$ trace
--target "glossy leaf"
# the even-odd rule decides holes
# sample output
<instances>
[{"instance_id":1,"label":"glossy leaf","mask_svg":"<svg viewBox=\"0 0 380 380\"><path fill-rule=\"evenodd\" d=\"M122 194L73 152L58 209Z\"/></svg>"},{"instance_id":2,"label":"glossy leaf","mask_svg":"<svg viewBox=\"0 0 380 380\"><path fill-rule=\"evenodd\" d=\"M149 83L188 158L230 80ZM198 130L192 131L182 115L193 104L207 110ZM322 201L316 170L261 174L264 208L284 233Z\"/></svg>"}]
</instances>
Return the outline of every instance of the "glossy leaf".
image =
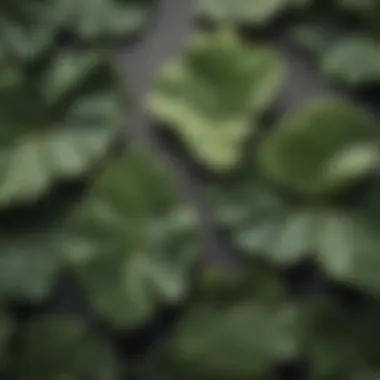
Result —
<instances>
[{"instance_id":1,"label":"glossy leaf","mask_svg":"<svg viewBox=\"0 0 380 380\"><path fill-rule=\"evenodd\" d=\"M232 21L244 24L263 25L270 21L284 9L288 2L287 0L199 0L200 14L208 19L219 21Z\"/></svg>"},{"instance_id":2,"label":"glossy leaf","mask_svg":"<svg viewBox=\"0 0 380 380\"><path fill-rule=\"evenodd\" d=\"M19 371L23 374L27 373L30 380L50 380L55 378L80 379L90 378L96 380L118 380L120 368L115 355L106 342L94 335L89 330L83 320L71 317L45 316L29 324L24 337L24 343L21 347L20 358L15 373Z\"/></svg>"},{"instance_id":3,"label":"glossy leaf","mask_svg":"<svg viewBox=\"0 0 380 380\"><path fill-rule=\"evenodd\" d=\"M102 59L93 55L84 56L64 53L48 63L41 75L28 73L21 71L19 80L13 82L12 89L8 85L0 89L0 119L4 126L0 133L0 204L34 200L49 189L57 179L74 177L83 174L98 159L104 154L110 140L121 125L121 112L117 93L112 85L112 71Z\"/></svg>"},{"instance_id":4,"label":"glossy leaf","mask_svg":"<svg viewBox=\"0 0 380 380\"><path fill-rule=\"evenodd\" d=\"M184 142L194 157L215 170L226 170L234 166L241 157L243 144L248 135L255 130L258 115L269 108L279 93L282 82L282 71L280 61L273 52L265 48L246 45L231 33L224 33L208 36L197 36L191 42L186 56L182 61L167 65L160 73L157 79L155 88L150 98L150 107L156 119L175 131Z\"/></svg>"},{"instance_id":5,"label":"glossy leaf","mask_svg":"<svg viewBox=\"0 0 380 380\"><path fill-rule=\"evenodd\" d=\"M330 195L343 190L359 181L377 168L379 164L378 138L370 117L361 109L338 100L320 101L294 117L280 124L270 136L264 141L259 149L258 158L264 174L274 181L292 191L305 197L318 198Z\"/></svg>"},{"instance_id":6,"label":"glossy leaf","mask_svg":"<svg viewBox=\"0 0 380 380\"><path fill-rule=\"evenodd\" d=\"M109 164L95 183L89 197L76 213L68 225L66 232L64 254L80 281L94 310L102 317L118 326L132 326L149 318L154 311L157 302L177 302L187 293L190 270L195 259L194 236L192 211L182 208L173 191L173 185L165 167L160 167L153 158L136 151L131 151L124 157Z\"/></svg>"}]
</instances>

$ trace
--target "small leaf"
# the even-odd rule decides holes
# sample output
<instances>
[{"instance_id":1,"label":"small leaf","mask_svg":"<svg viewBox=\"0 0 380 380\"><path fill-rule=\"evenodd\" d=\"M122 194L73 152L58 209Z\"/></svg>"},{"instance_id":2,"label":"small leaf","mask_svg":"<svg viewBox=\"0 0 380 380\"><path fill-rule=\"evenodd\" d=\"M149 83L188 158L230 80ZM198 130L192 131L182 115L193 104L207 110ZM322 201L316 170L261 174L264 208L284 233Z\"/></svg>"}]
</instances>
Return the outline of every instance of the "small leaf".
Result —
<instances>
[{"instance_id":1,"label":"small leaf","mask_svg":"<svg viewBox=\"0 0 380 380\"><path fill-rule=\"evenodd\" d=\"M378 275L380 268L380 257L378 253L380 248L380 241L377 236L371 225L365 221L351 215L335 213L327 213L320 222L320 226L318 230L319 240L317 248L318 255L317 257L329 275L336 279L350 284L374 294L379 294L380 288L380 281Z\"/></svg>"},{"instance_id":2,"label":"small leaf","mask_svg":"<svg viewBox=\"0 0 380 380\"><path fill-rule=\"evenodd\" d=\"M46 298L55 282L58 271L61 266L61 260L54 249L54 234L46 230L44 236L26 236L20 235L18 241L3 241L2 248L2 253L0 256L0 296L3 297L24 300L41 301Z\"/></svg>"},{"instance_id":3,"label":"small leaf","mask_svg":"<svg viewBox=\"0 0 380 380\"><path fill-rule=\"evenodd\" d=\"M350 86L355 86L371 84L380 81L380 54L379 45L368 38L355 37L357 38L349 38L331 47L323 59L322 66L325 73L339 81Z\"/></svg>"},{"instance_id":4,"label":"small leaf","mask_svg":"<svg viewBox=\"0 0 380 380\"><path fill-rule=\"evenodd\" d=\"M308 24L297 26L292 30L291 35L295 42L307 52L313 55L319 61L323 58L327 51L333 47L341 40L342 36L342 31L329 25L322 24L316 23L317 24L306 23Z\"/></svg>"},{"instance_id":5,"label":"small leaf","mask_svg":"<svg viewBox=\"0 0 380 380\"><path fill-rule=\"evenodd\" d=\"M178 133L194 156L215 170L228 170L238 162L242 153L242 146L247 136L255 129L258 115L269 108L278 95L282 82L282 70L280 61L273 52L261 47L252 47L245 44L232 34L224 33L208 36L197 36L192 40L186 56L182 61L164 67L157 79L155 88L150 97L149 104L154 116Z\"/></svg>"},{"instance_id":6,"label":"small leaf","mask_svg":"<svg viewBox=\"0 0 380 380\"><path fill-rule=\"evenodd\" d=\"M155 7L155 0L95 0L84 0L80 4L73 0L56 0L51 3L49 10L50 23L58 29L70 30L83 41L89 42L113 39L133 35L141 29L146 23Z\"/></svg>"},{"instance_id":7,"label":"small leaf","mask_svg":"<svg viewBox=\"0 0 380 380\"><path fill-rule=\"evenodd\" d=\"M199 0L199 8L200 14L208 19L219 21L232 21L245 24L262 25L268 23L285 8L288 2L287 0Z\"/></svg>"}]
</instances>

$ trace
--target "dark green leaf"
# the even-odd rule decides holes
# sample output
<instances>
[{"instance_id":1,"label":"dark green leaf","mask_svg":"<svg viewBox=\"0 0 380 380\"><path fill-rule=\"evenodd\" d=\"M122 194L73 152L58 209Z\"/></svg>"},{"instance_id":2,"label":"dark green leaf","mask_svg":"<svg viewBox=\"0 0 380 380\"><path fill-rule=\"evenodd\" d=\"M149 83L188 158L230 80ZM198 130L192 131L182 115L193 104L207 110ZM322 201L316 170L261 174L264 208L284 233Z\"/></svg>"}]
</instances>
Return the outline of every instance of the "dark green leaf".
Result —
<instances>
[{"instance_id":1,"label":"dark green leaf","mask_svg":"<svg viewBox=\"0 0 380 380\"><path fill-rule=\"evenodd\" d=\"M175 195L172 180L168 174L168 169L155 162L155 158L134 150L119 160L110 163L100 175L88 198L75 214L66 229L64 255L74 269L86 292L89 300L96 312L106 319L119 326L131 326L149 318L155 310L156 303L161 301L172 302L180 300L187 293L190 271L197 253L194 248L195 232L193 228L194 216L191 211L183 208Z\"/></svg>"},{"instance_id":2,"label":"dark green leaf","mask_svg":"<svg viewBox=\"0 0 380 380\"><path fill-rule=\"evenodd\" d=\"M306 197L322 197L340 191L357 182L377 168L379 162L378 137L369 115L363 110L347 103L332 99L318 102L291 119L281 123L267 139L260 146L258 156L262 170L269 178L292 191Z\"/></svg>"},{"instance_id":3,"label":"dark green leaf","mask_svg":"<svg viewBox=\"0 0 380 380\"><path fill-rule=\"evenodd\" d=\"M119 366L116 357L106 342L91 334L84 321L71 317L45 316L29 324L26 333L23 337L25 342L22 346L16 372L20 371L21 375L28 374L29 380L73 379L119 380Z\"/></svg>"},{"instance_id":4,"label":"dark green leaf","mask_svg":"<svg viewBox=\"0 0 380 380\"><path fill-rule=\"evenodd\" d=\"M20 71L16 79L0 88L0 119L3 125L0 135L0 205L35 199L48 190L57 179L81 175L98 159L104 154L110 140L121 125L121 112L118 95L114 86L112 70L99 56L91 54L82 56L74 53L65 53L54 58L52 62L44 63L46 68L41 75L37 73L32 75L24 71Z\"/></svg>"},{"instance_id":5,"label":"dark green leaf","mask_svg":"<svg viewBox=\"0 0 380 380\"><path fill-rule=\"evenodd\" d=\"M2 253L0 256L0 297L4 297L16 299L41 301L48 295L52 287L55 282L58 271L61 265L61 260L55 248L54 234L50 230L45 230L45 234L25 236L20 234L19 238L15 240L3 238L2 247Z\"/></svg>"},{"instance_id":6,"label":"dark green leaf","mask_svg":"<svg viewBox=\"0 0 380 380\"><path fill-rule=\"evenodd\" d=\"M292 359L297 354L299 347L298 337L301 332L296 310L286 305L268 307L254 302L239 305L226 309L216 309L209 307L194 310L187 315L173 338L172 355L176 365L184 368L197 377L210 378L249 378L262 375L274 364L279 361Z\"/></svg>"}]
</instances>

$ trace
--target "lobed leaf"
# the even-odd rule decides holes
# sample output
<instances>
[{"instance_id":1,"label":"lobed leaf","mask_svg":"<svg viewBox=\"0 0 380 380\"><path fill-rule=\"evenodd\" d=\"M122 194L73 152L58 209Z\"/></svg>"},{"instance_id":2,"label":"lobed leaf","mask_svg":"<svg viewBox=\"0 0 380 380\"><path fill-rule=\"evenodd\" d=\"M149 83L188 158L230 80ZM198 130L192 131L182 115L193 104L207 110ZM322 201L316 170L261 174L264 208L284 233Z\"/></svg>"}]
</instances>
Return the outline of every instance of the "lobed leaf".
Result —
<instances>
[{"instance_id":1,"label":"lobed leaf","mask_svg":"<svg viewBox=\"0 0 380 380\"><path fill-rule=\"evenodd\" d=\"M120 159L109 163L96 181L87 199L69 221L65 229L63 255L75 272L84 289L95 312L108 321L118 326L125 327L133 326L150 318L159 302L179 302L188 291L189 275L197 253L194 246L194 217L192 211L183 207L174 194L170 177L165 169L153 161L153 157L147 156L136 150L132 150Z\"/></svg>"},{"instance_id":2,"label":"lobed leaf","mask_svg":"<svg viewBox=\"0 0 380 380\"><path fill-rule=\"evenodd\" d=\"M155 87L149 101L151 111L156 119L174 130L184 142L194 157L213 169L220 171L227 170L234 166L241 157L243 144L248 135L256 129L258 116L269 108L278 95L282 84L282 70L280 61L273 52L261 47L249 47L232 34L224 32L216 35L195 37L190 44L188 52L183 60L164 67L158 76Z\"/></svg>"}]
</instances>

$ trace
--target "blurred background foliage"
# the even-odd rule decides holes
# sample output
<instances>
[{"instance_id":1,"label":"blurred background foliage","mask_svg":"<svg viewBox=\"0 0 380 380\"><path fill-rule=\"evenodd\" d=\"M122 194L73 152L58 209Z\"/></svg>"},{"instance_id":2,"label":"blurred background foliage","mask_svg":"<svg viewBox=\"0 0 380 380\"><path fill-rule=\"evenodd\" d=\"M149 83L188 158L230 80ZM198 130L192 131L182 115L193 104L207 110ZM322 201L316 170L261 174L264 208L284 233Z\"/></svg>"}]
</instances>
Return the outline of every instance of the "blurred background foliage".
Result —
<instances>
[{"instance_id":1,"label":"blurred background foliage","mask_svg":"<svg viewBox=\"0 0 380 380\"><path fill-rule=\"evenodd\" d=\"M377 127L380 71L379 0L199 0L185 52L159 68L144 105L155 140L186 162L182 169L191 171L200 183L213 211L221 243L239 265L238 272L210 259L200 233L203 228L197 206L179 188L175 170L153 149L148 149L129 137L132 127L129 115L135 106L114 59L114 47L138 45L159 14L160 0L4 0L0 5L0 245L0 377L5 379L22 380L226 379L375 380L380 377L379 323L380 311L380 180L380 135ZM282 44L290 44L337 91L301 106L296 112L280 108L290 84ZM67 300L57 308L57 298Z\"/></svg>"}]
</instances>

